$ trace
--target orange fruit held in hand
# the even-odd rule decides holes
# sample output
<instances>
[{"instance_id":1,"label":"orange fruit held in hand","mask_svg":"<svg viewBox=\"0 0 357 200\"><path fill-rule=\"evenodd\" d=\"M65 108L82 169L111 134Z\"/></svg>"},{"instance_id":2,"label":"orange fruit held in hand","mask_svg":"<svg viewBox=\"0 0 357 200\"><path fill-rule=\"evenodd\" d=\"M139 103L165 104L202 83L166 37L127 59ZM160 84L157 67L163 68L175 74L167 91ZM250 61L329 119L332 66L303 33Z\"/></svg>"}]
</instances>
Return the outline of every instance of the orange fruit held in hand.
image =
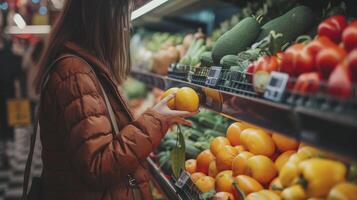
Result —
<instances>
[{"instance_id":1,"label":"orange fruit held in hand","mask_svg":"<svg viewBox=\"0 0 357 200\"><path fill-rule=\"evenodd\" d=\"M235 200L234 196L233 195L233 194L226 192L219 192L217 193L213 196L211 200Z\"/></svg>"},{"instance_id":2,"label":"orange fruit held in hand","mask_svg":"<svg viewBox=\"0 0 357 200\"><path fill-rule=\"evenodd\" d=\"M163 94L161 99L163 99L168 96L178 91L180 89L176 87L172 87L174 88L171 88L164 92L164 94ZM168 107L173 110L175 109L175 98L174 98L170 100L167 104Z\"/></svg>"},{"instance_id":3,"label":"orange fruit held in hand","mask_svg":"<svg viewBox=\"0 0 357 200\"><path fill-rule=\"evenodd\" d=\"M200 172L196 172L191 174L191 179L194 184L199 178L206 176L204 173Z\"/></svg>"},{"instance_id":4,"label":"orange fruit held in hand","mask_svg":"<svg viewBox=\"0 0 357 200\"><path fill-rule=\"evenodd\" d=\"M236 122L232 124L228 127L226 134L227 139L229 140L232 146L240 145L240 134L244 129L245 126L241 123L240 122Z\"/></svg>"},{"instance_id":5,"label":"orange fruit held in hand","mask_svg":"<svg viewBox=\"0 0 357 200\"><path fill-rule=\"evenodd\" d=\"M232 164L233 177L234 176L241 175L245 173L245 169L247 160L253 156L255 155L249 152L245 151L240 153L233 159Z\"/></svg>"},{"instance_id":6,"label":"orange fruit held in hand","mask_svg":"<svg viewBox=\"0 0 357 200\"><path fill-rule=\"evenodd\" d=\"M194 159L190 159L186 161L185 162L185 170L191 174L195 172L196 172L197 164L196 160Z\"/></svg>"},{"instance_id":7,"label":"orange fruit held in hand","mask_svg":"<svg viewBox=\"0 0 357 200\"><path fill-rule=\"evenodd\" d=\"M243 130L240 135L240 140L243 146L250 152L256 155L263 155L268 156L268 157L273 155L275 151L275 145L272 139L264 130L260 129L249 128L244 130Z\"/></svg>"},{"instance_id":8,"label":"orange fruit held in hand","mask_svg":"<svg viewBox=\"0 0 357 200\"><path fill-rule=\"evenodd\" d=\"M196 187L202 192L205 193L205 192L209 192L211 190L215 189L215 179L209 176L204 176L200 178L195 182Z\"/></svg>"},{"instance_id":9,"label":"orange fruit held in hand","mask_svg":"<svg viewBox=\"0 0 357 200\"><path fill-rule=\"evenodd\" d=\"M257 192L264 189L264 188L259 182L252 178L248 176L244 175L240 175L233 178L238 187L243 191L245 195L247 195L254 192ZM237 199L241 198L239 192L235 189L234 194Z\"/></svg>"},{"instance_id":10,"label":"orange fruit held in hand","mask_svg":"<svg viewBox=\"0 0 357 200\"><path fill-rule=\"evenodd\" d=\"M192 112L196 112L199 108L199 97L197 93L192 89L188 87L181 87L177 92L175 98L175 108L178 110Z\"/></svg>"},{"instance_id":11,"label":"orange fruit held in hand","mask_svg":"<svg viewBox=\"0 0 357 200\"><path fill-rule=\"evenodd\" d=\"M299 142L298 141L282 135L274 133L272 136L272 138L278 149L282 152L284 152L290 150L297 150L299 146Z\"/></svg>"},{"instance_id":12,"label":"orange fruit held in hand","mask_svg":"<svg viewBox=\"0 0 357 200\"><path fill-rule=\"evenodd\" d=\"M235 148L229 145L225 145L224 147L220 149L216 157L216 164L218 171L229 170L233 169L232 168L232 162L234 158L238 155L238 150Z\"/></svg>"},{"instance_id":13,"label":"orange fruit held in hand","mask_svg":"<svg viewBox=\"0 0 357 200\"><path fill-rule=\"evenodd\" d=\"M216 161L214 160L212 161L211 162L209 166L209 170L208 175L214 178L215 178L218 173L218 171L216 165Z\"/></svg>"},{"instance_id":14,"label":"orange fruit held in hand","mask_svg":"<svg viewBox=\"0 0 357 200\"><path fill-rule=\"evenodd\" d=\"M296 151L290 150L291 151L287 151L279 155L277 159L275 161L275 165L278 170L279 172L280 170L289 159L291 155L294 155L292 154L296 153Z\"/></svg>"},{"instance_id":15,"label":"orange fruit held in hand","mask_svg":"<svg viewBox=\"0 0 357 200\"><path fill-rule=\"evenodd\" d=\"M220 136L221 137L215 137L217 138L213 139L210 145L210 149L213 154L213 155L217 155L221 148L222 148L226 145L231 145L228 139L224 137Z\"/></svg>"},{"instance_id":16,"label":"orange fruit held in hand","mask_svg":"<svg viewBox=\"0 0 357 200\"><path fill-rule=\"evenodd\" d=\"M216 181L215 186L217 192L227 192L232 193L234 192L233 188L233 184L234 180L232 175L232 171L230 170L220 172L216 177Z\"/></svg>"},{"instance_id":17,"label":"orange fruit held in hand","mask_svg":"<svg viewBox=\"0 0 357 200\"><path fill-rule=\"evenodd\" d=\"M198 172L202 172L206 174L208 174L209 164L210 166L211 161L215 160L215 156L211 153L211 151L207 149L207 150L202 151L197 157L196 160L197 164L196 171Z\"/></svg>"},{"instance_id":18,"label":"orange fruit held in hand","mask_svg":"<svg viewBox=\"0 0 357 200\"><path fill-rule=\"evenodd\" d=\"M247 175L253 178L263 185L268 184L278 175L278 172L273 161L269 158L265 156L259 155L251 157L247 160L245 171L245 175Z\"/></svg>"}]
</instances>

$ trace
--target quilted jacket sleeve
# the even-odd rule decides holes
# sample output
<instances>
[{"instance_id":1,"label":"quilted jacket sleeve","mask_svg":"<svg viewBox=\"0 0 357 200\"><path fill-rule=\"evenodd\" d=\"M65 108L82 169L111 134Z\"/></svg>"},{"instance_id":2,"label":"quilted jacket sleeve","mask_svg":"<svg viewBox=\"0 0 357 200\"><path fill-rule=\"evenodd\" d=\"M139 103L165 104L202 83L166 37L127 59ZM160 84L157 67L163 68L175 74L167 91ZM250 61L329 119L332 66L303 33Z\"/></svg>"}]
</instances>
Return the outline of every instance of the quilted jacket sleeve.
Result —
<instances>
[{"instance_id":1,"label":"quilted jacket sleeve","mask_svg":"<svg viewBox=\"0 0 357 200\"><path fill-rule=\"evenodd\" d=\"M122 129L119 134L113 136L110 120L105 106L105 102L100 89L89 67L76 58L67 58L59 63L56 70L52 75L48 88L52 92L54 100L58 106L58 114L63 116L63 125L67 135L65 143L73 165L84 180L91 186L95 188L101 188L110 186L122 182L124 177L135 170L142 161L159 145L160 141L168 129L168 124L164 117L158 113L150 109L135 121Z\"/></svg>"}]
</instances>

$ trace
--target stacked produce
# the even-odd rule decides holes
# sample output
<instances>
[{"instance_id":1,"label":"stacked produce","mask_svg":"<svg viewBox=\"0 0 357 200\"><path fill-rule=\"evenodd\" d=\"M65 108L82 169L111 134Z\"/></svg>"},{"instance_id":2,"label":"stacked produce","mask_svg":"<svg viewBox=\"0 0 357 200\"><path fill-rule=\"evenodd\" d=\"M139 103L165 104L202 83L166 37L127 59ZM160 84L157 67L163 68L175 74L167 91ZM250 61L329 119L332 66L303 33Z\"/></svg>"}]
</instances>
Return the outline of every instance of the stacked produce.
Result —
<instances>
[{"instance_id":1,"label":"stacked produce","mask_svg":"<svg viewBox=\"0 0 357 200\"><path fill-rule=\"evenodd\" d=\"M314 94L319 91L322 82L327 82L327 93L334 96L338 96L342 98L348 98L352 96L352 89L357 77L356 60L357 50L355 50L356 46L357 36L356 32L357 28L357 21L348 23L344 16L332 16L319 24L317 31L318 35L314 40L296 43L289 47L285 52L275 55L262 57L248 67L248 71L256 74L259 79L263 72L280 71L288 74L292 77L296 77L296 83L292 86L292 90L296 92Z\"/></svg>"},{"instance_id":2,"label":"stacked produce","mask_svg":"<svg viewBox=\"0 0 357 200\"><path fill-rule=\"evenodd\" d=\"M344 199L351 200L357 198L357 185L349 181L353 181L355 166L351 165L351 169L347 170L347 165L324 152L317 149L298 142L297 141L275 133L271 134L259 128L240 122L236 122L229 126L225 136L219 136L210 141L209 149L204 150L194 158L190 157L185 163L185 170L191 174L191 179L199 190L203 193L204 199L246 199L250 200L261 199L269 199L302 200L312 198L321 198L330 200L335 199Z\"/></svg>"},{"instance_id":3,"label":"stacked produce","mask_svg":"<svg viewBox=\"0 0 357 200\"><path fill-rule=\"evenodd\" d=\"M216 113L205 110L201 110L198 114L188 119L192 122L192 127L181 126L181 131L184 137L186 146L185 151L185 156L190 159L195 158L201 152L209 148L210 141L212 141L215 137L220 136L224 136L224 133L228 126L231 121ZM177 143L177 138L179 133L178 127L173 127L166 135L159 147L157 156L160 164L166 172L171 172L172 164L171 157L170 153Z\"/></svg>"}]
</instances>

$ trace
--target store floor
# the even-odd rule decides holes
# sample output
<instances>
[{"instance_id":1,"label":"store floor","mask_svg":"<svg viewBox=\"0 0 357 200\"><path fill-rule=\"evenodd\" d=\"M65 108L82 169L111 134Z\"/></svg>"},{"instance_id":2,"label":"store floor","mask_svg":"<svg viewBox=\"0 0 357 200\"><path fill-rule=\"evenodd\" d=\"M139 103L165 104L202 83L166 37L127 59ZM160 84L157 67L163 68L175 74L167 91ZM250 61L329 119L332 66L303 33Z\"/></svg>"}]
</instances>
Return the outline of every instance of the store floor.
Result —
<instances>
[{"instance_id":1,"label":"store floor","mask_svg":"<svg viewBox=\"0 0 357 200\"><path fill-rule=\"evenodd\" d=\"M17 200L21 199L24 171L28 154L30 142L30 135L32 131L32 127L21 127L19 128L15 128L14 133L14 142L8 145L8 154L10 157L10 168L7 170L0 170L0 200ZM32 168L32 176L40 176L42 167L41 158L41 149L39 141L37 141L36 146Z\"/></svg>"}]
</instances>

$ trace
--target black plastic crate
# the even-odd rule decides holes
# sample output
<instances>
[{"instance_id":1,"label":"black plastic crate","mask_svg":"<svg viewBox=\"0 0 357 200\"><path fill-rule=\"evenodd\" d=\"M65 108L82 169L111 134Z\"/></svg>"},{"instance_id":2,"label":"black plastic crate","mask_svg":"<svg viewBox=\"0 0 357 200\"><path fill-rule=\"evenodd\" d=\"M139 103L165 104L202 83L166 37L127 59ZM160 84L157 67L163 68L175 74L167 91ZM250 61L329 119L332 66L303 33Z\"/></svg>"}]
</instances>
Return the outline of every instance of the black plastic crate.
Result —
<instances>
[{"instance_id":1,"label":"black plastic crate","mask_svg":"<svg viewBox=\"0 0 357 200\"><path fill-rule=\"evenodd\" d=\"M186 65L175 64L171 64L168 71L168 77L177 79L185 81L188 81L188 77L190 70L191 67Z\"/></svg>"},{"instance_id":2,"label":"black plastic crate","mask_svg":"<svg viewBox=\"0 0 357 200\"><path fill-rule=\"evenodd\" d=\"M318 91L311 93L306 92L306 93L299 92L294 90L290 88L285 91L284 98L282 99L282 103L290 105L294 107L304 107L325 112L335 113L341 115L354 116L357 120L357 97L356 92L351 98L345 99L329 95L327 89L326 83L322 82L320 85ZM296 81L295 79L291 79L289 84L294 85ZM354 86L354 91L356 91L356 86Z\"/></svg>"},{"instance_id":3,"label":"black plastic crate","mask_svg":"<svg viewBox=\"0 0 357 200\"><path fill-rule=\"evenodd\" d=\"M192 83L200 85L205 86L206 79L208 75L209 71L209 68L205 67L200 67L196 68L191 68L190 75L190 80Z\"/></svg>"},{"instance_id":4,"label":"black plastic crate","mask_svg":"<svg viewBox=\"0 0 357 200\"><path fill-rule=\"evenodd\" d=\"M252 79L252 74L249 74L244 72L225 70L227 69L222 69L220 78L219 79L215 88L223 91L227 91L232 93L244 95L253 97L257 97L257 93L255 92L251 81Z\"/></svg>"}]
</instances>

